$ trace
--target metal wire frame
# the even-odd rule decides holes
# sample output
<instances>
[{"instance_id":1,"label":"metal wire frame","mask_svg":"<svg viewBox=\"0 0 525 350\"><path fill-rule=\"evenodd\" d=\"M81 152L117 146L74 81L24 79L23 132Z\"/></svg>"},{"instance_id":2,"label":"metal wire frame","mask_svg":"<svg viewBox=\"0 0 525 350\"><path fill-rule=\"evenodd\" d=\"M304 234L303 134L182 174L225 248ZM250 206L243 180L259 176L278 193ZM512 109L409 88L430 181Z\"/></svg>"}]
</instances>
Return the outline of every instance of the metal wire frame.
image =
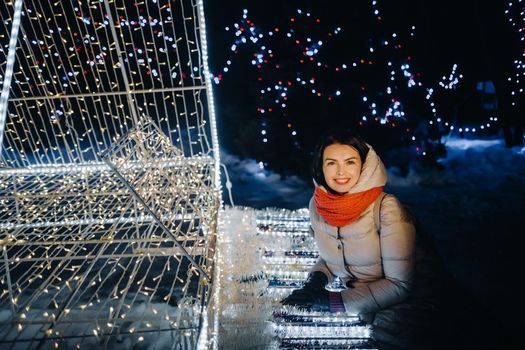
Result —
<instances>
[{"instance_id":1,"label":"metal wire frame","mask_svg":"<svg viewBox=\"0 0 525 350\"><path fill-rule=\"evenodd\" d=\"M5 106L6 118L2 120L3 139L0 148L0 247L3 251L0 266L0 344L13 347L42 348L52 343L56 346L110 347L126 335L134 341L154 341L161 333L170 334L174 346L193 347L202 332L204 313L210 297L218 208L220 201L218 175L219 154L207 64L204 15L201 0L183 0L133 3L122 0L74 2L25 0L16 50L9 50L10 57L16 57L9 98ZM156 159L154 153L120 164L108 156L101 162L101 151L108 150L105 155L132 153L134 148L112 148L140 123L141 115L148 115L164 140L163 149L180 150ZM2 24L7 34L13 16L12 3L0 3ZM8 67L0 64L0 73L4 76ZM14 40L3 35L0 44L5 47L5 40ZM0 49L0 62L8 56ZM185 185L176 182L177 177L186 179Z\"/></svg>"},{"instance_id":2,"label":"metal wire frame","mask_svg":"<svg viewBox=\"0 0 525 350\"><path fill-rule=\"evenodd\" d=\"M199 14L200 1L190 0L147 2L132 4L125 1L51 2L25 0L20 31L20 38L16 52L16 69L14 73L1 161L7 166L26 166L32 164L66 163L92 161L93 155L108 147L110 143L132 125L141 113L149 115L170 137L186 156L205 155L213 156L218 150L214 128L215 122L211 115L211 86L205 80L205 47L203 14ZM10 16L8 4L4 4L2 16ZM9 20L2 22L7 33ZM88 146L95 149L91 152L87 151Z\"/></svg>"},{"instance_id":3,"label":"metal wire frame","mask_svg":"<svg viewBox=\"0 0 525 350\"><path fill-rule=\"evenodd\" d=\"M86 198L79 206L91 220L64 226L57 225L51 220L41 225L22 224L4 227L9 232L3 240L4 263L0 271L7 279L1 282L4 298L0 308L5 310L9 306L12 312L8 322L0 325L0 334L4 342L16 344L49 341L64 333L64 339L74 340L67 326L86 320L78 319L84 310L95 314L90 317L96 326L84 336L105 335L121 336L124 323L143 321L147 326L133 329L134 334L149 332L148 326L161 319L175 323L176 317L167 312L152 319L150 314L128 319L122 311L124 306L131 310L140 307L145 301L137 296L151 296L145 304L149 305L160 302L180 304L189 297L193 298L194 319L186 319L184 327L173 326L161 329L182 332L196 339L200 329L201 315L210 295L208 275L212 270L215 229L213 212L217 213L219 205L217 191L204 183L211 183L213 176L213 160L186 161L152 123L138 125L104 153L104 159L120 174L119 181L109 182L109 173L99 177L93 176L92 172L102 167L93 167L75 176L63 169L53 176L59 180L45 187L45 195L38 193L24 197L25 192L32 193L28 174L24 172L22 184L26 185L20 194L7 185L10 192L6 198L22 199L26 201L12 208L47 207L38 201L50 200L51 219L62 220L72 212L70 205L77 205L76 198ZM38 308L42 301L51 304L43 318L27 312ZM22 210L17 213L17 221L34 223L35 219ZM23 331L39 325L40 338L30 330L27 336ZM172 285L166 295L161 296L162 284ZM112 317L105 318L99 315L108 311ZM56 209L64 207L65 211L58 215ZM142 282L147 280L154 281L148 286ZM117 305L112 302L115 298L122 301ZM144 219L145 207L150 217ZM112 327L101 327L102 321ZM13 324L19 329L13 335ZM88 178L94 182L77 181ZM120 217L125 220L106 221ZM105 213L104 217L96 217L98 213ZM99 301L92 307L94 298ZM131 288L136 282L139 287Z\"/></svg>"},{"instance_id":4,"label":"metal wire frame","mask_svg":"<svg viewBox=\"0 0 525 350\"><path fill-rule=\"evenodd\" d=\"M146 304L162 302L178 305L184 298L191 297L200 301L199 310L206 298L201 276L184 258L190 253L191 257L198 258L198 266L211 266L210 247L207 243L212 236L198 217L178 214L178 220L170 217L161 221L175 225L178 245L152 220L129 220L106 223L94 220L83 225L76 224L63 226L45 225L38 228L28 226L12 228L13 232L3 241L4 263L0 270L3 276L9 277L9 281L2 281L3 297L0 309L6 309L10 301L13 313L8 322L0 325L3 342L24 343L32 344L40 339L32 333L24 336L24 329L39 325L49 341L61 342L78 340L81 345L84 339L72 338L67 326L73 330L79 322L86 322L82 313L90 315L89 320L96 322L98 336L109 335L120 336L124 330L121 324L140 321L151 324L160 319L176 323L177 315L171 315L167 312L163 315L144 315L129 317L116 313L110 318L102 315L113 307L117 313L125 304L129 310L139 308L145 301L136 295L151 295ZM163 326L162 331L192 332L187 334L195 338L200 330L197 318L185 321L194 325L190 327ZM37 309L44 301L55 305L47 310L52 316L39 317L29 314L29 310ZM128 192L127 196L120 195L118 205L124 209L138 204ZM146 326L132 330L136 336L152 330ZM11 336L13 323L19 327L16 338ZM113 304L113 300L121 300L120 308ZM105 329L99 324L111 324L111 328ZM63 339L51 332L63 333ZM148 286L142 282L147 280L152 280ZM95 306L91 305L94 299L98 300ZM94 337L93 332L83 335ZM163 284L172 287L162 289ZM133 288L135 283L139 283L139 287Z\"/></svg>"},{"instance_id":5,"label":"metal wire frame","mask_svg":"<svg viewBox=\"0 0 525 350\"><path fill-rule=\"evenodd\" d=\"M126 191L125 187L105 163L97 164L70 166L52 166L5 170L0 173L0 229L7 229L14 230L18 229L81 224L101 224L118 222L150 222L153 218L140 211L137 203L131 204L131 194ZM198 166L204 169L212 164L213 160L204 158L193 158L183 163L172 161L161 165L165 168L172 167ZM190 220L196 216L188 212L183 215L176 212L172 212L163 219L184 220ZM118 206L119 212L114 211ZM33 208L40 208L37 212ZM124 207L127 202L128 206Z\"/></svg>"}]
</instances>

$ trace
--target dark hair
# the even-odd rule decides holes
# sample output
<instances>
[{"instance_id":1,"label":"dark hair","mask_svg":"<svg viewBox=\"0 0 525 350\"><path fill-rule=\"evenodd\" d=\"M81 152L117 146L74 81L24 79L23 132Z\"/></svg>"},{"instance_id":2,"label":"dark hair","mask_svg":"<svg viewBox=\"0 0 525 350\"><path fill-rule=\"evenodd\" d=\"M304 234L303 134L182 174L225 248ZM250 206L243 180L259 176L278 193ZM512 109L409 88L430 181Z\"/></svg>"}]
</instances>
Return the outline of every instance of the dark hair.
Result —
<instances>
[{"instance_id":1,"label":"dark hair","mask_svg":"<svg viewBox=\"0 0 525 350\"><path fill-rule=\"evenodd\" d=\"M320 137L314 150L312 166L312 172L313 178L318 185L322 185L328 192L335 194L339 194L328 186L324 177L323 170L323 154L326 147L333 144L341 144L350 146L356 149L361 159L363 165L369 151L369 147L361 136L351 129L339 128L335 128L327 131Z\"/></svg>"}]
</instances>

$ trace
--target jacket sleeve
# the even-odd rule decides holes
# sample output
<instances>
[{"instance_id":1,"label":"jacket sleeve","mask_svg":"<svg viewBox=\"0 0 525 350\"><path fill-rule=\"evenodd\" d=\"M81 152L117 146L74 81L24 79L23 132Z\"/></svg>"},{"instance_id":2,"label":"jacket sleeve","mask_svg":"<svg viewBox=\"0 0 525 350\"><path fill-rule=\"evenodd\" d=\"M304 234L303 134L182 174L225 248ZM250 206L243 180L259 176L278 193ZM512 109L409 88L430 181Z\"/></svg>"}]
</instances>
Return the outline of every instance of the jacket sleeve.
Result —
<instances>
[{"instance_id":1,"label":"jacket sleeve","mask_svg":"<svg viewBox=\"0 0 525 350\"><path fill-rule=\"evenodd\" d=\"M412 286L415 260L415 227L413 221L395 197L387 194L381 205L380 218L381 222L380 241L381 256L383 271L383 278L370 283L357 284L355 288L349 289L342 292L342 296L346 311L357 314L375 312L403 301L407 296Z\"/></svg>"},{"instance_id":2,"label":"jacket sleeve","mask_svg":"<svg viewBox=\"0 0 525 350\"><path fill-rule=\"evenodd\" d=\"M317 271L323 272L328 278L330 281L331 279L331 273L324 259L320 256L319 256L317 261L315 265L311 268L310 273ZM309 228L309 233L313 238L315 235L315 233L311 225Z\"/></svg>"}]
</instances>

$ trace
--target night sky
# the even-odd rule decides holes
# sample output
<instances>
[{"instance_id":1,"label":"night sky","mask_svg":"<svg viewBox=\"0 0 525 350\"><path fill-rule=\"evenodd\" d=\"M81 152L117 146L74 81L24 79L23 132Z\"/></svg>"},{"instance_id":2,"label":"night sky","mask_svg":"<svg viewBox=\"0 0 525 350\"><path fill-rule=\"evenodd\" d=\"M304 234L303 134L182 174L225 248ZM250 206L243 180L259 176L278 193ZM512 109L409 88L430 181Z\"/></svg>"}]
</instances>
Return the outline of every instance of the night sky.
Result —
<instances>
[{"instance_id":1,"label":"night sky","mask_svg":"<svg viewBox=\"0 0 525 350\"><path fill-rule=\"evenodd\" d=\"M355 45L381 33L381 26L387 31L405 30L411 26L416 26L416 40L411 48L429 78L438 78L455 62L474 80L499 74L500 64L514 58L517 50L516 35L510 26L504 12L507 5L507 1L456 1L448 0L423 2L414 0L378 1L378 7L382 16L381 25L374 21L372 1L334 1L329 3L317 0L300 1L257 0L252 1L231 0L227 1L206 1L208 36L208 43L211 49L210 57L213 68L219 68L230 40L223 28L239 20L245 7L250 11L250 17L260 25L269 26L287 22L289 18L294 16L296 9L299 8L326 22L341 26L343 30L337 54L342 56L349 55L355 49Z\"/></svg>"},{"instance_id":2,"label":"night sky","mask_svg":"<svg viewBox=\"0 0 525 350\"><path fill-rule=\"evenodd\" d=\"M474 127L488 117L488 113L498 113L480 109L482 97L476 89L478 82L493 81L497 93L503 94L502 82L513 68L512 63L519 54L519 38L515 29L510 26L505 11L508 3L504 1L479 2L475 1L348 1L233 1L205 1L208 43L210 50L210 68L213 74L219 74L229 58L233 62L214 91L217 104L217 115L222 147L229 152L261 161L267 167L282 173L305 174L313 145L319 132L333 124L355 127L363 111L362 93L364 89L379 101L383 98L388 76L385 63L392 60L394 66L408 62L422 87L411 91L400 86L394 94L404 105L406 118L397 123L397 129L368 123L360 127L360 132L387 158L389 149L407 146L409 154L430 154L427 141L435 142L445 133L439 129L436 136L423 125L434 117L425 103L424 89L434 87L439 115L462 127ZM232 31L224 30L242 19L243 9L248 9L248 18L264 33L279 27L281 32L290 27L290 19L294 17L295 35L304 37L322 38L323 33L337 27L342 28L340 32L326 41L315 58L331 67L324 72L297 62L296 47L287 42L266 36L261 40L271 44L280 68L271 70L267 64L258 69L250 63L257 48L254 44L238 45L234 56L230 48L235 38ZM286 108L276 108L270 113L263 115L255 110L260 103L259 89L267 87L261 80L293 80L294 74L311 75L320 86L319 91L342 91L341 95L331 101L301 91L290 89ZM462 77L453 93L437 91L437 84L443 76L448 76L454 63ZM334 73L333 67L345 63L349 66L359 58L374 60L374 65ZM400 47L380 49L378 43L392 38L392 33L397 33ZM311 22L298 18L297 9L311 13ZM477 136L493 136L498 133L499 127ZM295 155L292 160L282 158L283 152ZM377 48L373 55L368 52L370 46ZM419 140L415 143L410 140L414 134ZM293 129L298 133L293 136L288 135ZM269 142L263 143L261 139L267 136ZM268 133L261 137L261 130ZM313 18L321 21L316 25Z\"/></svg>"}]
</instances>

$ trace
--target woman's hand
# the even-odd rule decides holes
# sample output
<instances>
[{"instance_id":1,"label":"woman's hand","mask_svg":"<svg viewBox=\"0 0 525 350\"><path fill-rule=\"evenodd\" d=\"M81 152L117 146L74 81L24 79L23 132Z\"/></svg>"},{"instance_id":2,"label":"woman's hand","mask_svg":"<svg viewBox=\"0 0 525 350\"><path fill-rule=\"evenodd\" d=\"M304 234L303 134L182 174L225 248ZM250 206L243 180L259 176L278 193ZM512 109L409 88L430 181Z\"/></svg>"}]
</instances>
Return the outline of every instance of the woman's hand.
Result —
<instances>
[{"instance_id":1,"label":"woman's hand","mask_svg":"<svg viewBox=\"0 0 525 350\"><path fill-rule=\"evenodd\" d=\"M323 272L315 271L310 274L303 287L295 290L287 297L282 300L280 304L293 306L310 311L314 311L325 312L330 311L329 294L325 287L328 282L328 278Z\"/></svg>"}]
</instances>

